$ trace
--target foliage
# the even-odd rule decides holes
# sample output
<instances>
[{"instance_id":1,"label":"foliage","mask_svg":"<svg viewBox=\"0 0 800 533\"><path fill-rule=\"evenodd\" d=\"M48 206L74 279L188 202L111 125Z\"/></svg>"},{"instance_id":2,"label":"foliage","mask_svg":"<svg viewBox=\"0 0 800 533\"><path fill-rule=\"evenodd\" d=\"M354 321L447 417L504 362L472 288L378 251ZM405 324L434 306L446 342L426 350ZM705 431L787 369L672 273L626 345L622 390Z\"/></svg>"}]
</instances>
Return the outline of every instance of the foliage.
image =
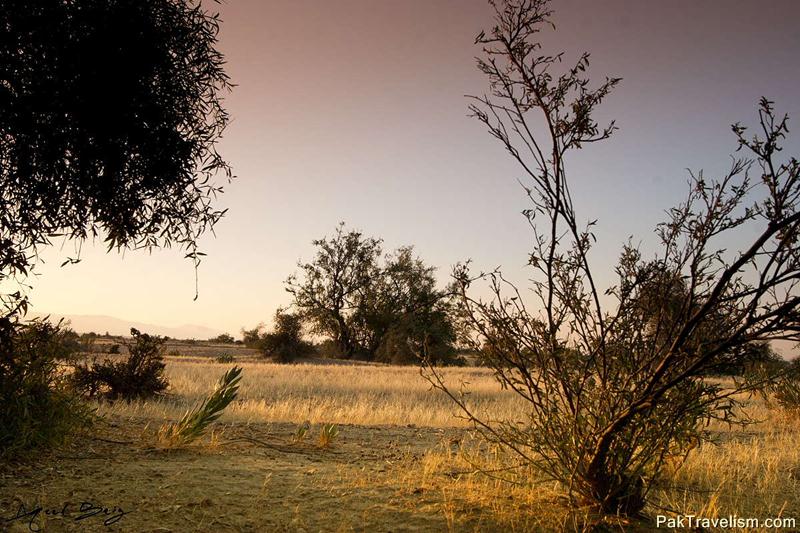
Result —
<instances>
[{"instance_id":1,"label":"foliage","mask_svg":"<svg viewBox=\"0 0 800 533\"><path fill-rule=\"evenodd\" d=\"M379 275L367 292L361 306L356 312L356 319L363 322L364 340L368 353L374 354L373 359L398 364L419 362L419 354L423 353L431 360L438 362L448 361L455 353L454 345L456 338L449 302L445 293L436 289L435 268L425 265L422 260L414 256L412 247L402 247L387 257Z\"/></svg>"},{"instance_id":2,"label":"foliage","mask_svg":"<svg viewBox=\"0 0 800 533\"><path fill-rule=\"evenodd\" d=\"M216 143L229 119L221 105L221 95L231 87L223 70L224 58L216 49L218 20L194 0L115 1L77 0L31 4L21 0L7 0L0 11L0 64L4 65L0 93L0 281L9 276L28 275L39 250L57 236L81 240L103 234L109 248L148 248L178 244L198 263L197 237L215 224L224 213L213 208L210 201L222 190L210 180L220 172L230 179L230 169L216 151Z\"/></svg>"},{"instance_id":3,"label":"foliage","mask_svg":"<svg viewBox=\"0 0 800 533\"><path fill-rule=\"evenodd\" d=\"M116 343L109 345L108 354L114 355L119 354L120 354L120 345Z\"/></svg>"},{"instance_id":4,"label":"foliage","mask_svg":"<svg viewBox=\"0 0 800 533\"><path fill-rule=\"evenodd\" d=\"M315 345L315 350L318 356L325 358L329 358L340 359L345 357L341 350L341 348L335 340L331 339L324 339Z\"/></svg>"},{"instance_id":5,"label":"foliage","mask_svg":"<svg viewBox=\"0 0 800 533\"><path fill-rule=\"evenodd\" d=\"M232 335L224 333L216 337L209 339L209 342L213 343L226 344L232 344L236 341Z\"/></svg>"},{"instance_id":6,"label":"foliage","mask_svg":"<svg viewBox=\"0 0 800 533\"><path fill-rule=\"evenodd\" d=\"M275 315L275 323L273 331L263 335L260 340L260 348L266 356L275 358L279 362L290 362L296 358L311 355L314 351L314 346L303 339L303 326L301 317L296 314L287 312L279 307Z\"/></svg>"},{"instance_id":7,"label":"foliage","mask_svg":"<svg viewBox=\"0 0 800 533\"><path fill-rule=\"evenodd\" d=\"M564 164L568 153L609 137L615 130L614 122L601 127L593 113L620 80L610 77L594 88L586 76L589 54L583 54L573 66L561 69L562 55L543 53L537 35L552 22L547 0L509 0L495 5L496 25L475 40L484 50L478 66L490 80L490 95L473 99L472 113L519 163L528 181L522 182L532 207L524 213L533 232L533 249L529 257L537 313L530 310L527 298L498 272L475 276L463 264L454 271L469 341L494 370L501 383L528 402L523 425L516 420L491 421L471 411L463 396L449 389L433 367L428 377L455 400L487 437L504 445L530 466L561 485L574 505L590 505L605 513L631 515L639 514L666 461L680 461L705 435L702 427L712 418L736 422L735 395L756 385L744 383L727 390L703 378L725 364L745 361L753 343L800 339L800 297L795 290L800 276L799 230L800 166L795 158L777 160L788 120L775 115L771 101L760 100L759 125L763 137L746 138L744 126L733 125L739 148L753 159L735 158L729 171L719 179L706 179L702 173L691 173L687 200L668 212L668 220L656 229L661 247L653 260L644 260L640 251L631 244L624 246L616 271L618 283L606 291L616 308L604 308L589 259L595 221L581 222L576 214ZM479 280L488 281L494 297L488 301L470 297L470 286ZM746 243L740 252L727 250L731 242Z\"/></svg>"},{"instance_id":8,"label":"foliage","mask_svg":"<svg viewBox=\"0 0 800 533\"><path fill-rule=\"evenodd\" d=\"M769 373L778 374L778 378L768 383L758 391L769 406L777 406L790 416L797 417L800 413L800 359L796 358L789 363L781 360L780 363L776 361L759 362L751 366L744 379L749 382L763 382L763 376Z\"/></svg>"},{"instance_id":9,"label":"foliage","mask_svg":"<svg viewBox=\"0 0 800 533\"><path fill-rule=\"evenodd\" d=\"M212 181L220 173L229 180L232 172L216 151L216 144L229 119L221 105L221 95L231 87L223 70L223 57L216 49L218 21L195 0L120 0L112 2L85 0L37 2L6 0L0 10L0 168L0 322L2 326L3 394L8 394L3 428L20 432L13 442L46 443L81 416L80 409L61 388L63 378L55 365L51 338L58 333L19 323L29 304L21 289L9 294L12 283L22 284L39 261L39 251L57 238L74 239L78 256L64 263L79 261L81 243L88 238L103 237L109 250L180 246L197 267L202 253L197 250L197 238L215 225L225 212L212 208L212 200L223 190ZM112 393L127 394L129 386L155 392L165 386L156 357L129 358L130 368L107 365L77 370L90 389L113 382ZM130 385L118 379L127 373L145 382Z\"/></svg>"},{"instance_id":10,"label":"foliage","mask_svg":"<svg viewBox=\"0 0 800 533\"><path fill-rule=\"evenodd\" d=\"M9 318L1 318L0 323L0 458L12 456L42 447L60 444L76 429L88 425L91 421L91 412L70 389L60 366L71 357L75 347L71 341L75 333L62 326L61 322L53 324L45 320L36 320L26 323L19 323Z\"/></svg>"},{"instance_id":11,"label":"foliage","mask_svg":"<svg viewBox=\"0 0 800 533\"><path fill-rule=\"evenodd\" d=\"M234 356L229 354L224 354L216 357L215 360L216 363L228 364L233 362L234 360Z\"/></svg>"},{"instance_id":12,"label":"foliage","mask_svg":"<svg viewBox=\"0 0 800 533\"><path fill-rule=\"evenodd\" d=\"M59 322L60 336L63 349L65 353L73 354L82 351L81 336L69 327L63 322Z\"/></svg>"},{"instance_id":13,"label":"foliage","mask_svg":"<svg viewBox=\"0 0 800 533\"><path fill-rule=\"evenodd\" d=\"M778 381L775 386L775 400L782 409L789 414L796 417L800 414L800 376L796 375L784 378Z\"/></svg>"},{"instance_id":14,"label":"foliage","mask_svg":"<svg viewBox=\"0 0 800 533\"><path fill-rule=\"evenodd\" d=\"M97 339L97 335L93 333L88 333L80 335L79 340L80 348L80 352L85 353L94 353L94 347L96 344Z\"/></svg>"},{"instance_id":15,"label":"foliage","mask_svg":"<svg viewBox=\"0 0 800 533\"><path fill-rule=\"evenodd\" d=\"M645 334L655 338L655 342L662 343L668 342L671 331L663 325L678 322L685 301L690 297L686 279L674 271L667 271L656 260L640 265L643 274L641 283L635 295L636 300L631 306L635 313L640 314ZM767 364L781 360L780 356L773 351L768 342L754 341L749 343L743 343L740 350L734 350L720 354L706 370L707 375L742 376L747 367L763 363ZM687 349L693 351L701 350L703 345L719 337L723 330L730 334L733 326L721 309L716 309L709 313L702 323L698 325Z\"/></svg>"},{"instance_id":16,"label":"foliage","mask_svg":"<svg viewBox=\"0 0 800 533\"><path fill-rule=\"evenodd\" d=\"M248 330L242 328L241 332L243 339L243 343L246 347L251 348L260 348L261 340L265 326L263 323L259 323L255 328Z\"/></svg>"},{"instance_id":17,"label":"foliage","mask_svg":"<svg viewBox=\"0 0 800 533\"><path fill-rule=\"evenodd\" d=\"M346 231L342 222L332 237L315 240L317 255L313 262L299 265L302 273L289 276L286 289L294 296L293 304L303 319L311 326L313 333L325 336L337 343L335 352L346 358L360 357L365 359L405 363L418 360L415 354L425 345L433 359L445 360L452 355L455 335L445 291L436 290L435 270L413 254L413 247L402 247L380 260L382 255L381 240L363 236L359 231Z\"/></svg>"},{"instance_id":18,"label":"foliage","mask_svg":"<svg viewBox=\"0 0 800 533\"><path fill-rule=\"evenodd\" d=\"M99 363L95 361L91 366L84 364L76 366L72 376L72 381L76 389L92 397L99 395L109 400L122 399L128 401L147 398L160 394L169 386L164 374L165 366L161 352L165 341L161 337L144 334L132 327L133 344L126 343L129 355L127 360L118 362L106 360Z\"/></svg>"},{"instance_id":19,"label":"foliage","mask_svg":"<svg viewBox=\"0 0 800 533\"><path fill-rule=\"evenodd\" d=\"M345 231L344 223L340 223L331 239L327 237L313 241L318 253L312 263L299 264L302 275L294 274L287 279L287 291L293 295L295 307L300 310L304 319L312 326L313 333L326 336L335 340L346 358L351 358L364 349L359 341L358 320L355 315L372 281L377 278L377 261L381 253L381 240L365 237L358 231Z\"/></svg>"},{"instance_id":20,"label":"foliage","mask_svg":"<svg viewBox=\"0 0 800 533\"><path fill-rule=\"evenodd\" d=\"M179 422L163 428L161 433L162 441L172 446L187 444L197 439L205 432L209 425L218 419L223 413L225 409L237 396L242 373L242 368L234 366L223 375L218 382L213 393L194 409L186 413Z\"/></svg>"}]
</instances>

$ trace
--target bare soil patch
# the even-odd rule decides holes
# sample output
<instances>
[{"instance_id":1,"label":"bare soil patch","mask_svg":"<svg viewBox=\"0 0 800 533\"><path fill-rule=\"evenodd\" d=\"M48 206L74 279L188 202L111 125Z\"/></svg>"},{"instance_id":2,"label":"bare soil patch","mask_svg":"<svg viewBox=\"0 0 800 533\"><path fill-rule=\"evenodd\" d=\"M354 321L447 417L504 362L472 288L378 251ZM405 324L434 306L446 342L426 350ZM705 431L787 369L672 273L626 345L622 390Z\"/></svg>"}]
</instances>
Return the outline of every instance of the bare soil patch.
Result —
<instances>
[{"instance_id":1,"label":"bare soil patch","mask_svg":"<svg viewBox=\"0 0 800 533\"><path fill-rule=\"evenodd\" d=\"M94 436L81 436L66 449L36 457L27 462L5 467L0 474L0 513L10 531L135 531L139 532L204 531L447 531L447 521L438 508L439 496L397 482L396 467L419 458L424 451L464 431L427 428L341 426L339 437L332 448L318 448L315 432L301 442L294 442L294 424L226 424L213 442L174 450L160 449L153 445L155 431L146 420L110 420L105 421ZM97 510L94 516L81 517Z\"/></svg>"}]
</instances>

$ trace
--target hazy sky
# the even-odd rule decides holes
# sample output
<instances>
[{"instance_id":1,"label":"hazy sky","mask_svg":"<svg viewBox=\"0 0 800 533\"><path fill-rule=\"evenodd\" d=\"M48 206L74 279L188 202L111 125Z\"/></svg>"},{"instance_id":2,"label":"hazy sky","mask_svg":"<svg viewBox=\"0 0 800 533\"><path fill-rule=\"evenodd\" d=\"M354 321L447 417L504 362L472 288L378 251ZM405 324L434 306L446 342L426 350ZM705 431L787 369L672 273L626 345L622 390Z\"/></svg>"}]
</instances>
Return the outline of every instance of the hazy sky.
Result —
<instances>
[{"instance_id":1,"label":"hazy sky","mask_svg":"<svg viewBox=\"0 0 800 533\"><path fill-rule=\"evenodd\" d=\"M225 101L233 119L220 148L238 176L219 203L231 211L201 244L208 256L200 268L200 298L195 302L193 266L176 250L105 255L103 245L84 244L81 264L58 267L73 245L48 251L31 295L35 311L71 314L102 314L163 325L202 324L232 333L270 318L277 306L290 302L282 284L299 260L312 258L311 240L331 232L339 220L385 240L386 249L412 243L422 258L439 268L443 281L454 263L471 257L478 269L500 266L521 280L531 235L520 211L528 206L516 179L522 176L500 147L467 112L466 94L483 94L487 82L475 67L474 35L491 24L491 9L481 0L230 0L217 7L222 17L221 47L228 60L227 71L237 86ZM566 50L569 60L584 50L591 52L591 73L597 81L609 74L624 80L600 111L600 117L615 118L621 129L611 140L588 147L569 160L569 176L580 218L598 218L598 244L593 257L602 281L607 283L621 244L630 234L647 243L666 209L684 198L687 170L703 168L712 176L727 168L735 143L729 127L733 121L754 122L758 97L774 99L778 110L794 116L789 126L800 124L800 31L800 1L596 1L554 0L556 31L545 34L546 51ZM798 153L799 130L786 150Z\"/></svg>"}]
</instances>

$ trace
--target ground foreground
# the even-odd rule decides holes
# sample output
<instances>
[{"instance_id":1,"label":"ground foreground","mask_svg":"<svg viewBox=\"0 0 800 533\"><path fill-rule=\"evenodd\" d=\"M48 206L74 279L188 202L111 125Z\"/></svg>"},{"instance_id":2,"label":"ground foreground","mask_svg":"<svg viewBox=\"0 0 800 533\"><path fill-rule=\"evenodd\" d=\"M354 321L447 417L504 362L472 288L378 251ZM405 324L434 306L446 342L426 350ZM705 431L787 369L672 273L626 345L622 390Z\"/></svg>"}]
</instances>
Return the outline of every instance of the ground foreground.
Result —
<instances>
[{"instance_id":1,"label":"ground foreground","mask_svg":"<svg viewBox=\"0 0 800 533\"><path fill-rule=\"evenodd\" d=\"M414 368L355 366L245 364L240 399L202 441L174 450L160 445L157 431L203 397L228 366L201 360L171 357L167 368L172 387L167 399L136 404L97 405L101 419L92 431L76 438L68 447L0 468L0 530L21 531L436 531L550 531L579 529L653 531L657 516L750 517L800 517L800 428L797 422L768 410L758 401L751 402L751 414L762 421L743 429L712 427L716 441L691 451L688 461L653 492L646 518L637 521L607 520L601 523L586 510L568 511L559 489L550 483L529 484L536 474L509 467L501 452L475 438L447 401L427 385ZM452 383L469 382L474 406L495 417L514 417L522 412L517 399L498 388L486 370L457 368L448 375ZM327 446L318 439L325 423L336 423L339 433Z\"/></svg>"},{"instance_id":2,"label":"ground foreground","mask_svg":"<svg viewBox=\"0 0 800 533\"><path fill-rule=\"evenodd\" d=\"M2 516L12 518L23 504L27 513L41 506L44 510L32 521L47 531L328 531L342 530L395 531L447 530L447 517L435 510L441 495L426 495L424 489L410 490L396 479L396 465L414 459L454 431L399 427L371 428L344 426L335 446L321 449L310 435L309 442L294 443L295 427L289 424L229 424L215 443L170 450L147 446L149 429L144 420L109 420L97 435L106 440L82 438L68 449L3 475ZM80 516L92 512L80 512L81 501L109 510L77 521ZM13 521L11 531L29 531L32 515ZM60 510L69 501L67 516L45 516L45 510ZM110 528L103 523L124 513Z\"/></svg>"}]
</instances>

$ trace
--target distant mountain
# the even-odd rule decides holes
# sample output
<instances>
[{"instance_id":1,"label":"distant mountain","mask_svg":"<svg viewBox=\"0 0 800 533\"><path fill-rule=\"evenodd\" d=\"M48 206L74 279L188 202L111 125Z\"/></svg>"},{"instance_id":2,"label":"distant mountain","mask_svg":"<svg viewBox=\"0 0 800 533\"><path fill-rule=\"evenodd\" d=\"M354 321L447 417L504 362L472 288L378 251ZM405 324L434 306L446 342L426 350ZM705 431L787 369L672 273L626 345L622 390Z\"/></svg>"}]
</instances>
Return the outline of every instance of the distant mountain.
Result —
<instances>
[{"instance_id":1,"label":"distant mountain","mask_svg":"<svg viewBox=\"0 0 800 533\"><path fill-rule=\"evenodd\" d=\"M72 329L79 333L95 332L101 334L108 332L113 335L120 335L129 336L132 327L146 333L180 339L194 339L203 340L218 336L225 332L204 326L190 324L171 327L132 321L104 315L68 315L56 313L49 314L52 320L58 320L62 318L70 321ZM46 316L46 313L31 313L35 316Z\"/></svg>"}]
</instances>

